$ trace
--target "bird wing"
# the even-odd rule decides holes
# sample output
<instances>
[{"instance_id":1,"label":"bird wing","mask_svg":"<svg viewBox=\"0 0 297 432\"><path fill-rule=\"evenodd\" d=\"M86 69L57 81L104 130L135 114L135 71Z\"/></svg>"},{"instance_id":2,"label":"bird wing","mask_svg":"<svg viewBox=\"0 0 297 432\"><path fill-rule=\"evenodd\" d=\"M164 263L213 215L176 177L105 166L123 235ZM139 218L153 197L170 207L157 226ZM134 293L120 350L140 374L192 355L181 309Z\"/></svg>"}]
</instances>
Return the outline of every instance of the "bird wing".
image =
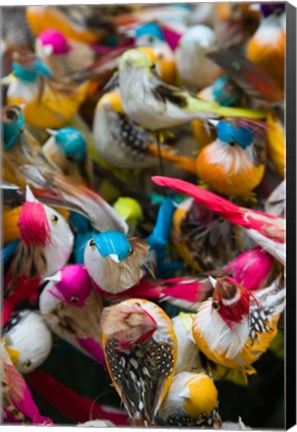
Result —
<instances>
[{"instance_id":1,"label":"bird wing","mask_svg":"<svg viewBox=\"0 0 297 432\"><path fill-rule=\"evenodd\" d=\"M283 104L284 98L284 94L272 79L255 64L238 54L235 50L229 49L220 49L220 50L208 53L207 56L225 70L226 72L231 78L245 93L251 99L263 106L263 97L266 101L266 108L267 106L267 102L274 104Z\"/></svg>"}]
</instances>

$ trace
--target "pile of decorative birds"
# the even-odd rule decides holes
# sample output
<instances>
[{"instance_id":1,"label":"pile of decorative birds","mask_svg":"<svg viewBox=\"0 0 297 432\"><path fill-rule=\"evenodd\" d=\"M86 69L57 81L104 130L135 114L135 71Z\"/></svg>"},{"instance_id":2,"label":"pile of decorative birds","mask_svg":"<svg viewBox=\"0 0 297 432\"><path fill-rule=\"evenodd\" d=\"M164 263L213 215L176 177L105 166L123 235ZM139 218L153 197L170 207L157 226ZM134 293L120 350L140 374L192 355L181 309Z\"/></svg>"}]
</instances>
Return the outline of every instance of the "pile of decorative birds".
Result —
<instances>
[{"instance_id":1,"label":"pile of decorative birds","mask_svg":"<svg viewBox=\"0 0 297 432\"><path fill-rule=\"evenodd\" d=\"M3 399L2 422L53 425L57 421L44 416L35 396L39 395L76 424L104 426L157 426L248 429L241 412L235 413L238 423L222 418L217 387L222 380L246 387L257 369L257 360L270 354L278 356L283 347L283 314L285 306L284 267L285 263L284 170L285 147L284 114L285 7L283 3L196 3L179 5L63 6L36 6L2 9L2 139L3 179L2 183L4 296L2 301L1 378ZM70 355L78 350L95 361L110 391L120 396L119 405L111 407L101 397L100 404L65 386L41 366L53 350ZM257 427L263 426L259 416Z\"/></svg>"}]
</instances>

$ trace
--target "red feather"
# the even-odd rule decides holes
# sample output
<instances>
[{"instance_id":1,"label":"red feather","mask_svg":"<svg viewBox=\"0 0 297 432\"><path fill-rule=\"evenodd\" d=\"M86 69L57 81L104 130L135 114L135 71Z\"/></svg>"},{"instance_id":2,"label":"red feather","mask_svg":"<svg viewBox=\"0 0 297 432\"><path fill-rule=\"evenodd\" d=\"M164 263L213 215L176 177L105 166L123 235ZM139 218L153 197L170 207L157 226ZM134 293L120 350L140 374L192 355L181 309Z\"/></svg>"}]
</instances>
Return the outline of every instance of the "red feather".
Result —
<instances>
[{"instance_id":1,"label":"red feather","mask_svg":"<svg viewBox=\"0 0 297 432\"><path fill-rule=\"evenodd\" d=\"M257 210L253 210L240 207L224 198L200 187L179 179L157 176L152 177L153 182L161 186L169 187L176 191L190 196L197 201L203 204L208 208L233 223L241 226L247 229L254 229L264 236L280 243L284 243L285 239L284 238L285 233L284 228L280 228L277 224L283 220L277 216L265 213Z\"/></svg>"},{"instance_id":2,"label":"red feather","mask_svg":"<svg viewBox=\"0 0 297 432\"><path fill-rule=\"evenodd\" d=\"M44 205L38 202L34 202L26 201L23 205L19 217L18 224L20 231L21 237L24 243L27 247L32 246L40 246L44 247L50 238L50 229L48 221L44 207Z\"/></svg>"}]
</instances>

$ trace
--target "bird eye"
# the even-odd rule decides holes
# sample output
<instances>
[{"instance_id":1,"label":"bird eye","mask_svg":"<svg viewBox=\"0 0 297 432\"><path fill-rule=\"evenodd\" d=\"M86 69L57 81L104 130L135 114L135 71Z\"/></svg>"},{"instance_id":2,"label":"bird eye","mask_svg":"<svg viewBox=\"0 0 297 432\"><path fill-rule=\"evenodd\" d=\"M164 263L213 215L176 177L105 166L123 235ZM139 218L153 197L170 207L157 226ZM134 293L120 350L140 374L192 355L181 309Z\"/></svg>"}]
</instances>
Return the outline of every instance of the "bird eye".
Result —
<instances>
[{"instance_id":1,"label":"bird eye","mask_svg":"<svg viewBox=\"0 0 297 432\"><path fill-rule=\"evenodd\" d=\"M212 305L213 309L218 310L220 306L218 301L213 301Z\"/></svg>"},{"instance_id":2,"label":"bird eye","mask_svg":"<svg viewBox=\"0 0 297 432\"><path fill-rule=\"evenodd\" d=\"M57 215L53 215L51 216L51 220L53 223L57 223L59 219Z\"/></svg>"},{"instance_id":3,"label":"bird eye","mask_svg":"<svg viewBox=\"0 0 297 432\"><path fill-rule=\"evenodd\" d=\"M13 110L8 110L6 114L6 116L9 120L13 120L12 121L17 119L17 115L15 111Z\"/></svg>"},{"instance_id":4,"label":"bird eye","mask_svg":"<svg viewBox=\"0 0 297 432\"><path fill-rule=\"evenodd\" d=\"M91 248L95 248L96 244L95 246L95 240L93 239L89 242L89 245Z\"/></svg>"},{"instance_id":5,"label":"bird eye","mask_svg":"<svg viewBox=\"0 0 297 432\"><path fill-rule=\"evenodd\" d=\"M23 367L26 369L30 367L32 363L29 359L28 362L27 360L24 364L23 362Z\"/></svg>"},{"instance_id":6,"label":"bird eye","mask_svg":"<svg viewBox=\"0 0 297 432\"><path fill-rule=\"evenodd\" d=\"M153 36L149 36L148 38L148 42L151 43L155 42L154 41L154 37Z\"/></svg>"},{"instance_id":7,"label":"bird eye","mask_svg":"<svg viewBox=\"0 0 297 432\"><path fill-rule=\"evenodd\" d=\"M151 66L151 70L153 71L156 70L156 65L154 62Z\"/></svg>"},{"instance_id":8,"label":"bird eye","mask_svg":"<svg viewBox=\"0 0 297 432\"><path fill-rule=\"evenodd\" d=\"M80 299L76 296L71 296L70 299L71 302L74 303L78 302L79 300Z\"/></svg>"},{"instance_id":9,"label":"bird eye","mask_svg":"<svg viewBox=\"0 0 297 432\"><path fill-rule=\"evenodd\" d=\"M70 155L69 154L66 158L67 160L71 162L74 161L74 157Z\"/></svg>"},{"instance_id":10,"label":"bird eye","mask_svg":"<svg viewBox=\"0 0 297 432\"><path fill-rule=\"evenodd\" d=\"M231 140L229 144L230 144L230 146L234 147L236 144L237 143L233 140Z\"/></svg>"},{"instance_id":11,"label":"bird eye","mask_svg":"<svg viewBox=\"0 0 297 432\"><path fill-rule=\"evenodd\" d=\"M133 254L134 250L132 247L128 252L128 256L131 256Z\"/></svg>"}]
</instances>

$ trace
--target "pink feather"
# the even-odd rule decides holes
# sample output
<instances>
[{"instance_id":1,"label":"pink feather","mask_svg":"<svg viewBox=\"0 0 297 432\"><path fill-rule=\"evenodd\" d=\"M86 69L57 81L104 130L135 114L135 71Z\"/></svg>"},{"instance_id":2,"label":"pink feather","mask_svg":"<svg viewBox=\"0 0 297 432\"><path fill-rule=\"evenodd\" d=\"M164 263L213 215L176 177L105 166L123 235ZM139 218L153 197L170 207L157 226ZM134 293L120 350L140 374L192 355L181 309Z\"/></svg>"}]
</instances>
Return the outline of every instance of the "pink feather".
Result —
<instances>
[{"instance_id":1,"label":"pink feather","mask_svg":"<svg viewBox=\"0 0 297 432\"><path fill-rule=\"evenodd\" d=\"M161 26L163 33L164 37L166 41L170 47L173 51L177 48L179 40L181 39L182 35L163 25Z\"/></svg>"},{"instance_id":2,"label":"pink feather","mask_svg":"<svg viewBox=\"0 0 297 432\"><path fill-rule=\"evenodd\" d=\"M261 247L258 246L244 252L238 256L226 267L225 272L232 275L233 278L242 286L251 291L257 290L263 288L272 271L274 263L273 257L268 253L264 251Z\"/></svg>"},{"instance_id":3,"label":"pink feather","mask_svg":"<svg viewBox=\"0 0 297 432\"><path fill-rule=\"evenodd\" d=\"M44 247L50 238L50 229L48 221L45 210L43 204L36 202L26 201L23 205L19 216L18 225L20 230L21 238L24 243L26 247L33 246L40 246Z\"/></svg>"},{"instance_id":4,"label":"pink feather","mask_svg":"<svg viewBox=\"0 0 297 432\"><path fill-rule=\"evenodd\" d=\"M208 208L233 223L242 226L243 228L255 230L265 237L279 243L284 243L285 237L284 220L274 215L268 214L257 210L253 210L240 207L224 198L193 184L178 179L158 176L152 177L152 181L160 186L164 186L169 187L177 192L187 194L197 201L203 204Z\"/></svg>"}]
</instances>

